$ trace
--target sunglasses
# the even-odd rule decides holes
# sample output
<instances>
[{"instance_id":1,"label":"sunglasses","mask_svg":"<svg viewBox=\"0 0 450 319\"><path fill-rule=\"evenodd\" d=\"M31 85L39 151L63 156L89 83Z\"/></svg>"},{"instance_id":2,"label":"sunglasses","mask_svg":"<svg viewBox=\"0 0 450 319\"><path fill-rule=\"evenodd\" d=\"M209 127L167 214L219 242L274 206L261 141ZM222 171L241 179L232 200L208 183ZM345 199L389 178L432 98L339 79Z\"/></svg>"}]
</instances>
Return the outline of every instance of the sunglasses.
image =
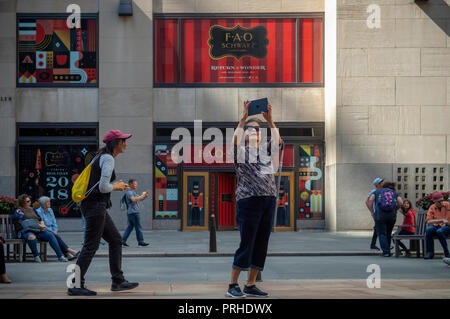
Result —
<instances>
[{"instance_id":1,"label":"sunglasses","mask_svg":"<svg viewBox=\"0 0 450 319\"><path fill-rule=\"evenodd\" d=\"M31 203L31 200L26 200L26 203Z\"/></svg>"},{"instance_id":2,"label":"sunglasses","mask_svg":"<svg viewBox=\"0 0 450 319\"><path fill-rule=\"evenodd\" d=\"M247 130L256 130L254 131L259 132L260 128L259 126L244 126L244 129Z\"/></svg>"}]
</instances>

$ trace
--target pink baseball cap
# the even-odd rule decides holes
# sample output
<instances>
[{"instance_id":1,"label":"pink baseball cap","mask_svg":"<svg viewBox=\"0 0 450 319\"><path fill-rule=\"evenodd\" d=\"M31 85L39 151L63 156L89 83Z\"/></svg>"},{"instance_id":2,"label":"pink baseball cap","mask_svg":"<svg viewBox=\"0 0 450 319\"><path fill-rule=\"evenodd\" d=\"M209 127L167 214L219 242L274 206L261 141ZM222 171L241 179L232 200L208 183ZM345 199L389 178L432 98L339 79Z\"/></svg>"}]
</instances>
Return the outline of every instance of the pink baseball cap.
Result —
<instances>
[{"instance_id":1,"label":"pink baseball cap","mask_svg":"<svg viewBox=\"0 0 450 319\"><path fill-rule=\"evenodd\" d=\"M119 130L110 130L104 135L103 140L104 143L107 143L115 139L127 139L131 137L133 135L129 134L125 134Z\"/></svg>"},{"instance_id":2,"label":"pink baseball cap","mask_svg":"<svg viewBox=\"0 0 450 319\"><path fill-rule=\"evenodd\" d=\"M432 194L432 200L435 201L439 201L443 200L443 196L440 192L436 192Z\"/></svg>"}]
</instances>

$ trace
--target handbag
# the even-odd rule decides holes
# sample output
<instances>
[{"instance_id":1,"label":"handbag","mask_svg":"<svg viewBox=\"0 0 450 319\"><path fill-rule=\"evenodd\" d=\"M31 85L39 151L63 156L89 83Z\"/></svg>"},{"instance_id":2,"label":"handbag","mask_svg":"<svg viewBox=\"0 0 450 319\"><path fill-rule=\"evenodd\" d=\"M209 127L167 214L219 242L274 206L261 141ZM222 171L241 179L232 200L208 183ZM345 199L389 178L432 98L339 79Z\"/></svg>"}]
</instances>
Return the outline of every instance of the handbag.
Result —
<instances>
[{"instance_id":1,"label":"handbag","mask_svg":"<svg viewBox=\"0 0 450 319\"><path fill-rule=\"evenodd\" d=\"M26 219L21 222L22 229L21 232L24 233L28 232L39 233L41 232L41 225L34 219Z\"/></svg>"}]
</instances>

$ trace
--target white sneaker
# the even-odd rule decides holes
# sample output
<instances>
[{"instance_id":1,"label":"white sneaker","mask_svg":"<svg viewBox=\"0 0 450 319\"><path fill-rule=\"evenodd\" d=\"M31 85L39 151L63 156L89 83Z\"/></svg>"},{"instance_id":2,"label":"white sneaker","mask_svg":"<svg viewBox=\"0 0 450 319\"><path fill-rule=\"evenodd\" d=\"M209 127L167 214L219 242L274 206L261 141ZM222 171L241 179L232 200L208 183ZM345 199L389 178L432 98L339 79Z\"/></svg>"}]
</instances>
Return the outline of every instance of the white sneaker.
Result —
<instances>
[{"instance_id":1,"label":"white sneaker","mask_svg":"<svg viewBox=\"0 0 450 319\"><path fill-rule=\"evenodd\" d=\"M63 262L68 262L68 259L65 257L63 256L59 258L58 261Z\"/></svg>"},{"instance_id":2,"label":"white sneaker","mask_svg":"<svg viewBox=\"0 0 450 319\"><path fill-rule=\"evenodd\" d=\"M37 257L34 257L34 261L38 263L41 263L41 260L39 256L35 256Z\"/></svg>"}]
</instances>

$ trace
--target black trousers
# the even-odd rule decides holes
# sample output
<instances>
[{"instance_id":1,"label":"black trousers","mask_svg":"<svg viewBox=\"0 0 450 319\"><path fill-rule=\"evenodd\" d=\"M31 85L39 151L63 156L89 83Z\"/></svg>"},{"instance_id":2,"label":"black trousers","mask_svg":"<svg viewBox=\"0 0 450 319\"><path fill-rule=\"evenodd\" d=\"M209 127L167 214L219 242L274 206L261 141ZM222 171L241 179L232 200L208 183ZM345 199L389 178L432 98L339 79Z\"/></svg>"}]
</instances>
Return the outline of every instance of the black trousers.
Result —
<instances>
[{"instance_id":1,"label":"black trousers","mask_svg":"<svg viewBox=\"0 0 450 319\"><path fill-rule=\"evenodd\" d=\"M123 273L121 269L122 255L122 238L106 209L106 203L102 202L87 202L82 204L81 210L86 220L86 227L84 244L77 261L77 265L80 267L81 283L83 286L85 282L85 275L92 260L97 250L98 250L101 238L103 238L109 245L109 263L112 281L116 283L120 283L124 280Z\"/></svg>"},{"instance_id":2,"label":"black trousers","mask_svg":"<svg viewBox=\"0 0 450 319\"><path fill-rule=\"evenodd\" d=\"M0 275L2 275L6 273L5 262L5 258L3 244L0 240Z\"/></svg>"}]
</instances>

